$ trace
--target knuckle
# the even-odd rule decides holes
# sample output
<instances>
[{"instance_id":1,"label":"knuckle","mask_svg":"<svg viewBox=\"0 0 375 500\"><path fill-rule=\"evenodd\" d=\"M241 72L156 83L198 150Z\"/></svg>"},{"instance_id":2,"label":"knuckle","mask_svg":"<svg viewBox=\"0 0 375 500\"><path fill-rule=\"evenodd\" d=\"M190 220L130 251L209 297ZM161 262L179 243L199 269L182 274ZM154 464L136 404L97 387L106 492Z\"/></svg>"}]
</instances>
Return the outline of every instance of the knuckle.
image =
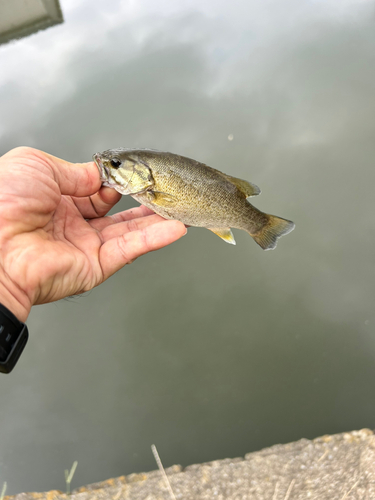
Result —
<instances>
[{"instance_id":1,"label":"knuckle","mask_svg":"<svg viewBox=\"0 0 375 500\"><path fill-rule=\"evenodd\" d=\"M17 147L12 149L10 152L18 155L23 155L21 156L35 154L39 151L35 149L27 146L19 146Z\"/></svg>"},{"instance_id":2,"label":"knuckle","mask_svg":"<svg viewBox=\"0 0 375 500\"><path fill-rule=\"evenodd\" d=\"M130 263L132 260L132 256L129 255L129 251L126 239L125 238L125 234L117 238L117 243L118 249L122 258L126 263Z\"/></svg>"},{"instance_id":3,"label":"knuckle","mask_svg":"<svg viewBox=\"0 0 375 500\"><path fill-rule=\"evenodd\" d=\"M145 254L151 250L149 239L146 231L142 230L137 232L137 235L136 239L132 239L132 244L129 244L129 238L126 234L121 236L117 238L117 243L119 251L123 261L128 264L133 262L141 255Z\"/></svg>"},{"instance_id":4,"label":"knuckle","mask_svg":"<svg viewBox=\"0 0 375 500\"><path fill-rule=\"evenodd\" d=\"M135 219L127 221L127 226L130 232L133 232L138 230L139 229L138 222Z\"/></svg>"},{"instance_id":5,"label":"knuckle","mask_svg":"<svg viewBox=\"0 0 375 500\"><path fill-rule=\"evenodd\" d=\"M141 246L143 249L143 253L149 252L150 250L150 243L147 232L144 230L142 230L141 232L140 230Z\"/></svg>"}]
</instances>

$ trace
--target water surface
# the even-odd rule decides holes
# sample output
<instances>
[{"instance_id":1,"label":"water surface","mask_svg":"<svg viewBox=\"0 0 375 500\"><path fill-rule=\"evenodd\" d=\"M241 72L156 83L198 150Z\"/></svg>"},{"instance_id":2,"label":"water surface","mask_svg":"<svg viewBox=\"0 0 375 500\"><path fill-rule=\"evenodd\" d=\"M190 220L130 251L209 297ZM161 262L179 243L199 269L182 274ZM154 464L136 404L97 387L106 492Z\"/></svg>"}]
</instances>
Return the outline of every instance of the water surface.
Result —
<instances>
[{"instance_id":1,"label":"water surface","mask_svg":"<svg viewBox=\"0 0 375 500\"><path fill-rule=\"evenodd\" d=\"M9 493L64 488L64 470L79 460L73 487L111 477L156 468L149 445L156 444L165 466L239 456L276 443L366 427L374 428L375 402L374 223L375 147L375 2L348 1L300 2L295 0L178 2L61 0L65 23L0 47L0 154L18 145L30 145L71 161L89 161L94 152L115 147L149 147L186 155L261 186L262 195L253 202L258 208L296 221L296 230L280 241L276 252L263 252L246 233L234 230L238 246L227 245L208 230L190 228L186 237L166 249L144 256L83 297L35 307L29 318L30 341L14 373L0 379L0 486L6 479ZM117 210L137 204L124 196Z\"/></svg>"}]
</instances>

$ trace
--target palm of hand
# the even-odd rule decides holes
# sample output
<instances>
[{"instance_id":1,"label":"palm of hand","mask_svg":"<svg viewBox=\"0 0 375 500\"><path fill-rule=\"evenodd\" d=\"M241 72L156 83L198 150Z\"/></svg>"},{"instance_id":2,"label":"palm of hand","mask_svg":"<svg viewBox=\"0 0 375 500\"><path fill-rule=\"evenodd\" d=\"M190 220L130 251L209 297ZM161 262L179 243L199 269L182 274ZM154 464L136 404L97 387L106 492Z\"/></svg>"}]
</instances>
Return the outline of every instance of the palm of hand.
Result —
<instances>
[{"instance_id":1,"label":"palm of hand","mask_svg":"<svg viewBox=\"0 0 375 500\"><path fill-rule=\"evenodd\" d=\"M174 241L187 232L182 223L175 221L166 221L145 207L140 207L107 217L103 217L117 202L121 196L112 189L101 187L98 171L94 163L74 165L31 148L16 148L0 159L0 266L3 272L5 282L11 282L13 295L23 294L23 300L32 304L48 302L89 290L102 282L123 266L145 253L162 247Z\"/></svg>"},{"instance_id":2,"label":"palm of hand","mask_svg":"<svg viewBox=\"0 0 375 500\"><path fill-rule=\"evenodd\" d=\"M9 246L5 262L8 273L21 289L26 291L30 297L33 293L32 302L36 304L54 301L69 295L77 294L90 289L102 282L105 278L99 259L102 242L100 231L95 230L90 223L84 219L71 197L67 196L62 196L58 204L49 214L45 214L46 224L41 226L37 224L40 214L32 213L29 224L35 228L30 231L21 232L12 239Z\"/></svg>"}]
</instances>

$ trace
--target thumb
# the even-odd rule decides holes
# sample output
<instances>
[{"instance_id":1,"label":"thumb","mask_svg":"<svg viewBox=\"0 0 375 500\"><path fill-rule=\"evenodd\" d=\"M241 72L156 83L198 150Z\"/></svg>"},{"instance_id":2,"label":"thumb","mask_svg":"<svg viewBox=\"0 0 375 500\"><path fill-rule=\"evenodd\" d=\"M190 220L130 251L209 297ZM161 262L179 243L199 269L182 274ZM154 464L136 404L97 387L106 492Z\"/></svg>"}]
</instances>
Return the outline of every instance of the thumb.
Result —
<instances>
[{"instance_id":1,"label":"thumb","mask_svg":"<svg viewBox=\"0 0 375 500\"><path fill-rule=\"evenodd\" d=\"M40 152L45 158L52 170L55 181L57 182L63 195L67 195L79 197L89 196L97 192L101 186L101 182L98 168L94 162L80 163L71 163L65 160L61 159L40 151Z\"/></svg>"}]
</instances>

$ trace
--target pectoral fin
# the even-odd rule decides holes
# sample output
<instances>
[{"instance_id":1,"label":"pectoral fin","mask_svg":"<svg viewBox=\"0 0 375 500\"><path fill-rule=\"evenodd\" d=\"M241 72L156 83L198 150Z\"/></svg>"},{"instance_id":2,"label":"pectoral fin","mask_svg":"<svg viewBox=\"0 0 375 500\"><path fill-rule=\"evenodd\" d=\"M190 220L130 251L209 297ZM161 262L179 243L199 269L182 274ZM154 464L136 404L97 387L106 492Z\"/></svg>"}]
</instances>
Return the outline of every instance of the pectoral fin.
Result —
<instances>
[{"instance_id":1,"label":"pectoral fin","mask_svg":"<svg viewBox=\"0 0 375 500\"><path fill-rule=\"evenodd\" d=\"M167 207L170 206L175 205L178 200L177 198L170 194L156 191L147 191L147 197L149 201L156 205L163 207Z\"/></svg>"},{"instance_id":2,"label":"pectoral fin","mask_svg":"<svg viewBox=\"0 0 375 500\"><path fill-rule=\"evenodd\" d=\"M236 245L236 243L233 235L230 228L207 228L211 231L228 243L235 245Z\"/></svg>"},{"instance_id":3,"label":"pectoral fin","mask_svg":"<svg viewBox=\"0 0 375 500\"><path fill-rule=\"evenodd\" d=\"M248 197L259 195L261 192L260 188L256 185L245 180L244 180L230 176L226 174L225 173L225 177L238 188L241 193L247 198Z\"/></svg>"}]
</instances>

